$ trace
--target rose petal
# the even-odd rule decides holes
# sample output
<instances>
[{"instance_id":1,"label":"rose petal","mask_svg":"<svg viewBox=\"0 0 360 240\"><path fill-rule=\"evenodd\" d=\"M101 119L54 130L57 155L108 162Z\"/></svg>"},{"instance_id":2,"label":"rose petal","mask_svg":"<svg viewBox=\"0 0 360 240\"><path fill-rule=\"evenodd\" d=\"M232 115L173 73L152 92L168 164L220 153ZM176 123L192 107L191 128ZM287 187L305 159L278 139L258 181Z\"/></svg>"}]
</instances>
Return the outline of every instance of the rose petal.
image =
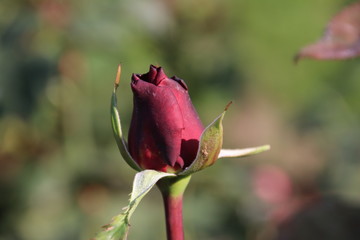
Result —
<instances>
[{"instance_id":1,"label":"rose petal","mask_svg":"<svg viewBox=\"0 0 360 240\"><path fill-rule=\"evenodd\" d=\"M171 79L167 79L161 82L160 86L168 89L168 91L172 91L177 100L181 110L182 114L184 128L182 132L182 138L181 151L180 155L185 162L185 167L189 166L195 158L196 156L199 144L199 140L204 128L194 107L192 103L189 95L187 89L184 88L183 83L180 83L184 81L178 78L176 80L172 78Z\"/></svg>"},{"instance_id":2,"label":"rose petal","mask_svg":"<svg viewBox=\"0 0 360 240\"><path fill-rule=\"evenodd\" d=\"M133 115L133 119L131 123L129 138L129 149L131 154L135 160L142 159L140 156L146 155L148 161L139 164L147 164L142 168L153 169L160 164L164 163L174 167L176 163L182 168L184 162L179 156L183 129L184 129L182 112L176 98L172 92L165 88L159 87L144 81L139 81L131 84L134 94L134 113L139 113ZM153 164L157 165L155 166L148 166Z\"/></svg>"},{"instance_id":3,"label":"rose petal","mask_svg":"<svg viewBox=\"0 0 360 240\"><path fill-rule=\"evenodd\" d=\"M300 50L300 52L296 55L295 60L296 61L302 58L309 58L322 60L341 59L346 59L355 57L360 56L360 0L348 6L341 11L331 20L326 29L324 36L317 42L313 44L307 46Z\"/></svg>"}]
</instances>

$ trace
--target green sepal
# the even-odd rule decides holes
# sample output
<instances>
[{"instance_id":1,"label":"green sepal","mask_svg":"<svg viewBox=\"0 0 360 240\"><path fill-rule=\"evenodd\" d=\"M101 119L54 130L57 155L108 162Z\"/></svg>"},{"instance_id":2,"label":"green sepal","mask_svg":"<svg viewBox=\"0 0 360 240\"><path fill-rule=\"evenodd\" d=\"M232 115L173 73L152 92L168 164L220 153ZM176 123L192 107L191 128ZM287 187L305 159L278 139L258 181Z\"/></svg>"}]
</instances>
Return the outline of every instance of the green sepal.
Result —
<instances>
[{"instance_id":1,"label":"green sepal","mask_svg":"<svg viewBox=\"0 0 360 240\"><path fill-rule=\"evenodd\" d=\"M210 125L206 127L202 134L200 138L199 148L195 159L190 166L186 168L181 172L177 175L188 175L196 172L201 170L214 164L218 157L220 151L222 147L223 139L223 129L222 122L227 109L227 107L224 112L215 119Z\"/></svg>"},{"instance_id":2,"label":"green sepal","mask_svg":"<svg viewBox=\"0 0 360 240\"><path fill-rule=\"evenodd\" d=\"M176 175L172 173L168 173L151 170L145 170L136 174L134 179L132 191L128 206L124 208L124 212L116 216L112 219L111 223L104 226L104 230L98 234L93 240L126 240L128 233L130 227L129 220L134 211L141 200L152 188L160 179L167 177L175 177Z\"/></svg>"},{"instance_id":3,"label":"green sepal","mask_svg":"<svg viewBox=\"0 0 360 240\"><path fill-rule=\"evenodd\" d=\"M250 148L238 149L221 149L221 150L218 156L219 159L222 158L244 157L260 153L264 151L266 151L270 149L270 145L264 145L262 146L254 147Z\"/></svg>"},{"instance_id":4,"label":"green sepal","mask_svg":"<svg viewBox=\"0 0 360 240\"><path fill-rule=\"evenodd\" d=\"M111 99L111 120L113 132L119 149L121 154L124 159L128 164L132 168L137 171L141 171L142 170L139 166L131 156L127 149L127 145L125 139L123 138L121 124L119 112L117 106L117 102L116 91L118 86L119 85L115 84Z\"/></svg>"}]
</instances>

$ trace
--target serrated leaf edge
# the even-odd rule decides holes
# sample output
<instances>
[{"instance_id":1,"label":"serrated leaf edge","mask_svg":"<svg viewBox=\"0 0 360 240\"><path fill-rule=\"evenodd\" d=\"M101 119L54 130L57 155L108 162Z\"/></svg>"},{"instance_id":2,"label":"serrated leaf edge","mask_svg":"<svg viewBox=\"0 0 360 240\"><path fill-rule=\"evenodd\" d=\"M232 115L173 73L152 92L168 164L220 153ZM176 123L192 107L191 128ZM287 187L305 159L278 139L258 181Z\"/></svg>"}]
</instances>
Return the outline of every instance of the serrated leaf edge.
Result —
<instances>
[{"instance_id":1,"label":"serrated leaf edge","mask_svg":"<svg viewBox=\"0 0 360 240\"><path fill-rule=\"evenodd\" d=\"M113 217L111 223L104 226L105 230L97 234L94 240L126 240L128 233L130 225L129 220L136 208L139 203L142 199L152 188L160 179L167 177L175 177L176 175L172 173L168 173L151 170L145 170L136 174L133 183L133 187L128 206L122 209L126 210L125 211ZM118 237L116 234L118 230L121 230L121 228L124 228L123 232ZM142 189L139 191L137 190Z\"/></svg>"}]
</instances>

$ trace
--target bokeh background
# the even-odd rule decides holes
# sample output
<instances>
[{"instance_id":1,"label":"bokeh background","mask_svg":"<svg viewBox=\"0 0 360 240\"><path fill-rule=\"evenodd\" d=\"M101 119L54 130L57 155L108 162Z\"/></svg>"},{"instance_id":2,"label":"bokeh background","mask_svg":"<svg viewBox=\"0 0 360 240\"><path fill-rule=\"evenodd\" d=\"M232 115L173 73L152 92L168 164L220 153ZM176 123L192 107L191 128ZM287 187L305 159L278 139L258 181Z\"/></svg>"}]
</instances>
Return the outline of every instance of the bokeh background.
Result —
<instances>
[{"instance_id":1,"label":"bokeh background","mask_svg":"<svg viewBox=\"0 0 360 240\"><path fill-rule=\"evenodd\" d=\"M248 147L271 143L272 150L250 158L221 160L212 167L194 175L185 197L184 216L187 239L227 240L238 239L281 239L324 239L352 239L348 227L355 226L359 216L360 186L360 59L322 62L307 60L294 64L293 57L301 47L319 38L328 20L349 1L327 0L275 1L225 0L115 0L1 0L0 5L0 240L64 240L89 239L127 204L133 178L135 173L122 159L114 141L109 118L109 102L118 63L122 64L123 70L118 96L124 131L128 130L132 108L132 94L129 86L131 73L146 73L150 64L162 65L169 76L176 75L187 82L192 99L204 124L209 124L223 109L230 100L235 101L224 119L225 147ZM143 200L133 217L129 240L153 240L166 239L161 196L155 188Z\"/></svg>"}]
</instances>

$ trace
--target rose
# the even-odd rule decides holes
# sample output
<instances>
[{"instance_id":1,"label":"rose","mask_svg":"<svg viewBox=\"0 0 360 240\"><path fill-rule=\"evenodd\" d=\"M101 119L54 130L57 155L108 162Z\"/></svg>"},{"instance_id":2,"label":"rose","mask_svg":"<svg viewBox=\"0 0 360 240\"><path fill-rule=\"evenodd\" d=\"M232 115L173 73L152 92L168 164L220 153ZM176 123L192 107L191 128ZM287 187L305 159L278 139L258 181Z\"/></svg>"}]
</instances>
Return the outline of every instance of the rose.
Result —
<instances>
[{"instance_id":1,"label":"rose","mask_svg":"<svg viewBox=\"0 0 360 240\"><path fill-rule=\"evenodd\" d=\"M134 95L134 105L131 124L128 137L128 149L131 156L138 164L142 169L152 169L167 172L177 172L189 166L194 160L196 156L199 144L199 140L204 128L194 107L191 101L186 84L182 79L175 77L168 78L161 67L156 67L151 65L148 73L144 74L133 74L132 77L131 87Z\"/></svg>"},{"instance_id":2,"label":"rose","mask_svg":"<svg viewBox=\"0 0 360 240\"><path fill-rule=\"evenodd\" d=\"M242 157L258 153L269 149L269 145L245 149L222 149L223 135L222 121L231 102L225 107L225 111L217 117L214 121L204 128L191 101L184 81L176 77L167 78L161 67L150 66L149 72L144 74L133 74L131 85L134 95L134 103L133 114L127 143L123 136L119 111L117 107L117 99L116 92L120 84L121 66L119 66L111 99L111 122L117 145L124 160L136 171L148 170L150 172L154 170L169 173L173 173L177 176L187 176L213 165L219 158L232 157Z\"/></svg>"},{"instance_id":3,"label":"rose","mask_svg":"<svg viewBox=\"0 0 360 240\"><path fill-rule=\"evenodd\" d=\"M182 220L182 201L184 192L192 174L213 165L217 159L228 157L244 157L270 149L268 145L245 149L222 149L223 135L223 129L222 122L229 104L225 107L225 111L204 129L192 104L185 83L177 77L168 78L160 67L150 66L150 71L145 74L133 74L131 86L134 94L134 109L127 144L123 136L119 111L117 107L117 99L116 92L120 84L121 66L119 66L111 99L111 124L118 147L123 158L134 170L138 171L135 177L129 204L124 213L114 217L112 222L105 226L105 230L97 235L96 239L126 239L130 225L129 220L139 202L150 190L156 184L159 188L163 196L166 216L166 223L168 239L179 240L184 240Z\"/></svg>"}]
</instances>

